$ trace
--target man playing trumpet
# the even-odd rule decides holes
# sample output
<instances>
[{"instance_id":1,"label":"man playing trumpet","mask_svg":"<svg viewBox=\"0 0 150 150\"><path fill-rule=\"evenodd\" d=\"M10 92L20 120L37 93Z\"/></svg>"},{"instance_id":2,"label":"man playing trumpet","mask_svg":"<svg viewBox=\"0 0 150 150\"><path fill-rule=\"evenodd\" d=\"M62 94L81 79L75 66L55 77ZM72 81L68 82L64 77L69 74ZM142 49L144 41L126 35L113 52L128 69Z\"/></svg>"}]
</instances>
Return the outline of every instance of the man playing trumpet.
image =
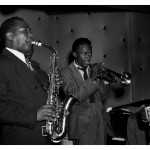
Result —
<instances>
[{"instance_id":1,"label":"man playing trumpet","mask_svg":"<svg viewBox=\"0 0 150 150\"><path fill-rule=\"evenodd\" d=\"M90 40L86 38L79 38L74 41L72 48L72 53L74 57L74 61L67 67L62 69L61 72L60 71L63 81L63 82L62 86L65 92L66 93L70 93L75 96L78 100L74 106L73 107L70 115L69 126L69 132L68 134L69 140L73 140L73 144L78 145L95 145L106 144L106 131L112 129L109 121L109 117L104 110L103 106L103 102L105 99L104 94L105 96L105 86L109 86L108 85L104 85L103 81L97 78L98 75L101 69L101 64L97 64L92 68L89 67L90 62L92 57L92 46Z\"/></svg>"}]
</instances>

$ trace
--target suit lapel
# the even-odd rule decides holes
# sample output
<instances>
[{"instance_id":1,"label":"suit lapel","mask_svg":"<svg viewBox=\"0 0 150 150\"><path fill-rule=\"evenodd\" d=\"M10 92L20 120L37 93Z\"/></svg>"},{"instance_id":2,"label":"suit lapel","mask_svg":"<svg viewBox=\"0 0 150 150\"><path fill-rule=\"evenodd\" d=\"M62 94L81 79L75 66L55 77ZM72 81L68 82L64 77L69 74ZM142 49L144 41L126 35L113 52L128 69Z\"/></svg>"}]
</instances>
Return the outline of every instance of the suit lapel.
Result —
<instances>
[{"instance_id":1,"label":"suit lapel","mask_svg":"<svg viewBox=\"0 0 150 150\"><path fill-rule=\"evenodd\" d=\"M18 73L16 74L20 74L20 76L23 76L29 80L33 81L31 83L32 85L32 83L36 84L37 82L41 84L40 79L39 81L37 76L36 78L36 75L31 71L27 65L13 54L7 50L4 49L3 54L7 56L7 58L8 56L10 60L11 59L14 64L15 65L11 65L15 68L13 69Z\"/></svg>"},{"instance_id":2,"label":"suit lapel","mask_svg":"<svg viewBox=\"0 0 150 150\"><path fill-rule=\"evenodd\" d=\"M91 68L90 66L88 70L89 77L90 77L92 69Z\"/></svg>"},{"instance_id":3,"label":"suit lapel","mask_svg":"<svg viewBox=\"0 0 150 150\"><path fill-rule=\"evenodd\" d=\"M73 74L78 81L82 84L84 83L84 80L83 80L81 75L78 69L75 67L74 62L72 62L70 66L70 67L73 72Z\"/></svg>"},{"instance_id":4,"label":"suit lapel","mask_svg":"<svg viewBox=\"0 0 150 150\"><path fill-rule=\"evenodd\" d=\"M83 84L84 82L84 81L79 71L74 64L74 62L72 62L70 66L71 70L72 70L74 75L78 80L79 82ZM91 70L92 70L89 66L88 73L89 78L91 74Z\"/></svg>"},{"instance_id":5,"label":"suit lapel","mask_svg":"<svg viewBox=\"0 0 150 150\"><path fill-rule=\"evenodd\" d=\"M86 103L91 107L91 108L93 112L94 117L97 116L97 111L98 111L102 110L100 109L102 106L101 102L98 102L101 100L99 98L101 97L97 97L97 94L100 95L98 94L100 93L96 93L96 96L95 94L92 96L96 97L94 99L94 101L90 102L90 97L85 101L83 102ZM81 75L77 68L75 67L74 63L71 63L69 67L70 67L71 71L71 73L75 82L79 85L82 85L83 87L84 82L85 84L84 80L83 80ZM91 71L92 69L90 67L88 71L89 71L89 77L91 73Z\"/></svg>"}]
</instances>

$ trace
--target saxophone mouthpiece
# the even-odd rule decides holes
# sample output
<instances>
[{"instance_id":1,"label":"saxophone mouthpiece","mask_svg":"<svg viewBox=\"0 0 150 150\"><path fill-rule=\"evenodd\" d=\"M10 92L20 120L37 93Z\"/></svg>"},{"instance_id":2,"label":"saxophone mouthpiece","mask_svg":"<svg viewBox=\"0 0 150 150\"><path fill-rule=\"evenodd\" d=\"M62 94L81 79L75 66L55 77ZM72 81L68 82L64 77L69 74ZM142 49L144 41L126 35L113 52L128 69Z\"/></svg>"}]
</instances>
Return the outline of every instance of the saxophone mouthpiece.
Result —
<instances>
[{"instance_id":1,"label":"saxophone mouthpiece","mask_svg":"<svg viewBox=\"0 0 150 150\"><path fill-rule=\"evenodd\" d=\"M31 39L26 39L26 43L29 44L27 43L32 43L34 41Z\"/></svg>"},{"instance_id":2,"label":"saxophone mouthpiece","mask_svg":"<svg viewBox=\"0 0 150 150\"><path fill-rule=\"evenodd\" d=\"M50 49L52 53L58 55L58 54L55 48L48 44L46 44L39 42L32 40L34 39L28 38L26 41L27 44L29 44L29 43L34 45L38 47L44 47L49 49L49 51Z\"/></svg>"},{"instance_id":3,"label":"saxophone mouthpiece","mask_svg":"<svg viewBox=\"0 0 150 150\"><path fill-rule=\"evenodd\" d=\"M30 43L39 47L43 45L41 44L43 43L35 41L31 39L27 39L26 42L27 44Z\"/></svg>"}]
</instances>

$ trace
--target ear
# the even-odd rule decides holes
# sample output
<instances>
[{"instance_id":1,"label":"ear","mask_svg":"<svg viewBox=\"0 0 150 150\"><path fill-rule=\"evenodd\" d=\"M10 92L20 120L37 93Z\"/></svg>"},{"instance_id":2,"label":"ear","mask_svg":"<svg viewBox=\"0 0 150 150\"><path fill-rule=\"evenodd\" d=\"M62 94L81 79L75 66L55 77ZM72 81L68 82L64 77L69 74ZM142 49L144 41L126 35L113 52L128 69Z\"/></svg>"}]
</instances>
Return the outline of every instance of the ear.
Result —
<instances>
[{"instance_id":1,"label":"ear","mask_svg":"<svg viewBox=\"0 0 150 150\"><path fill-rule=\"evenodd\" d=\"M73 52L73 56L76 58L77 57L77 53L75 52Z\"/></svg>"},{"instance_id":2,"label":"ear","mask_svg":"<svg viewBox=\"0 0 150 150\"><path fill-rule=\"evenodd\" d=\"M7 32L6 35L6 37L8 40L12 40L12 32Z\"/></svg>"}]
</instances>

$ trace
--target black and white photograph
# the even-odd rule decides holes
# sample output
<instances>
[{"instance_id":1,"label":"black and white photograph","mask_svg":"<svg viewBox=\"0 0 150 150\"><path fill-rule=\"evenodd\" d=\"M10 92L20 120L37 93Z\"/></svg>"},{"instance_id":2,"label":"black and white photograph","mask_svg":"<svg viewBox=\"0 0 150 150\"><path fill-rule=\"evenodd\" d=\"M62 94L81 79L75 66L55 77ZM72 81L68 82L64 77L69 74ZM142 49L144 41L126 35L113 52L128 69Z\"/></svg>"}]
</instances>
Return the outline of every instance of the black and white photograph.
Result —
<instances>
[{"instance_id":1,"label":"black and white photograph","mask_svg":"<svg viewBox=\"0 0 150 150\"><path fill-rule=\"evenodd\" d=\"M79 145L107 145L121 145L150 145L150 140L150 59L150 5L100 5L88 3L73 5L50 4L32 5L29 4L25 5L0 5L0 145ZM98 149L102 147L95 147Z\"/></svg>"}]
</instances>

